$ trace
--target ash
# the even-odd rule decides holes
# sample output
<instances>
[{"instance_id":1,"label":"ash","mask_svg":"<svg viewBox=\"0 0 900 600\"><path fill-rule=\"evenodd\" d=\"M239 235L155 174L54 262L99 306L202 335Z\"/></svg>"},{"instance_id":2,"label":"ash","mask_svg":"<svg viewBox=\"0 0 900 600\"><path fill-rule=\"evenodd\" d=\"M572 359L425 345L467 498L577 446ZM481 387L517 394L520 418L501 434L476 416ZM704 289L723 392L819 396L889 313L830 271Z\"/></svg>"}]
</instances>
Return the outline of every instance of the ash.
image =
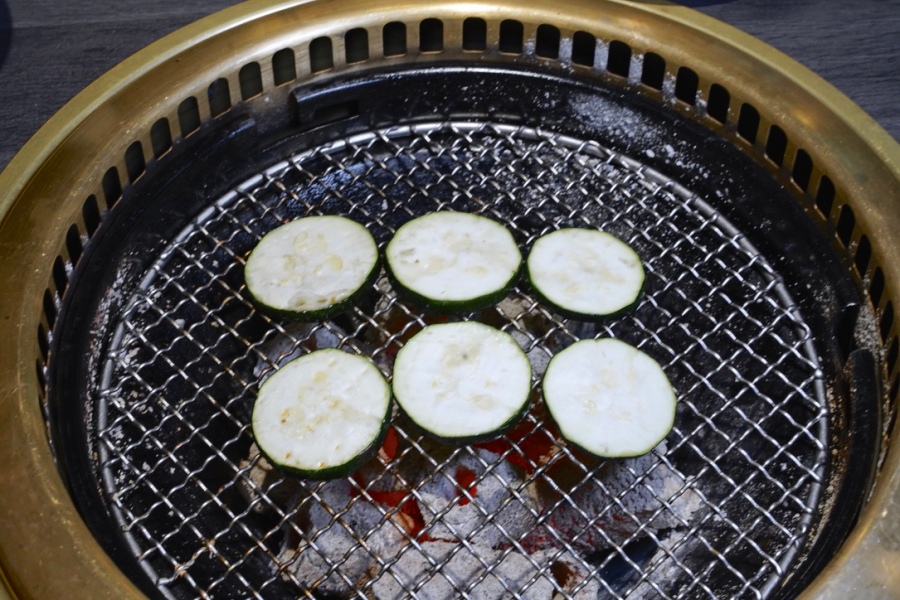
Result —
<instances>
[{"instance_id":1,"label":"ash","mask_svg":"<svg viewBox=\"0 0 900 600\"><path fill-rule=\"evenodd\" d=\"M641 598L654 589L655 579L670 580L678 575L677 555L666 548L668 533L691 526L702 514L703 501L665 461L665 442L645 457L609 462L582 460L564 444L544 421L534 419L500 440L454 450L407 434L395 423L377 459L348 478L314 483L282 476L259 456L245 461L247 499L262 495L292 516L277 562L283 578L304 590L331 597L407 598L520 598L537 599L608 597L616 584L605 581L604 567L640 539L658 546L646 574L636 570L623 580Z\"/></svg>"}]
</instances>

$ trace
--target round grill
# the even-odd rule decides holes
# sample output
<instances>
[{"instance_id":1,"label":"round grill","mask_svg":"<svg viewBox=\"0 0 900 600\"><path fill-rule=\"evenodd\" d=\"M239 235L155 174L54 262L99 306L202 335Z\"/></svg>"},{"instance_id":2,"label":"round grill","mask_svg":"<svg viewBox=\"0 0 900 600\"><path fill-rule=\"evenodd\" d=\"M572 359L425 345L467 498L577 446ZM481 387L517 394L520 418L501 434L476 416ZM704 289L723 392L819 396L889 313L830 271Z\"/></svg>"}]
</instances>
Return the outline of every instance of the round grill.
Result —
<instances>
[{"instance_id":1,"label":"round grill","mask_svg":"<svg viewBox=\"0 0 900 600\"><path fill-rule=\"evenodd\" d=\"M305 594L345 597L552 597L766 597L789 570L809 531L826 468L826 398L811 334L773 266L715 207L649 167L590 141L513 125L446 121L374 131L323 144L268 168L212 203L133 277L141 281L118 317L103 327L114 334L100 372L95 431L104 495L127 538L130 550L164 596L293 598ZM648 456L618 461L598 461L565 445L546 416L536 383L532 409L522 424L501 440L454 449L432 442L399 413L377 459L350 478L326 483L300 481L271 470L254 447L248 419L259 383L287 361L317 348L334 347L371 357L389 378L396 350L425 325L442 319L401 304L384 276L350 313L324 322L297 325L269 319L251 306L243 284L243 259L265 233L285 222L312 214L343 214L366 224L383 248L397 226L435 209L477 212L506 223L525 252L544 233L566 226L603 228L631 244L642 257L648 274L647 292L635 312L599 325L555 316L520 286L495 307L465 316L503 328L523 346L539 377L551 356L580 338L614 336L634 344L661 362L679 394L675 431Z\"/></svg>"}]
</instances>

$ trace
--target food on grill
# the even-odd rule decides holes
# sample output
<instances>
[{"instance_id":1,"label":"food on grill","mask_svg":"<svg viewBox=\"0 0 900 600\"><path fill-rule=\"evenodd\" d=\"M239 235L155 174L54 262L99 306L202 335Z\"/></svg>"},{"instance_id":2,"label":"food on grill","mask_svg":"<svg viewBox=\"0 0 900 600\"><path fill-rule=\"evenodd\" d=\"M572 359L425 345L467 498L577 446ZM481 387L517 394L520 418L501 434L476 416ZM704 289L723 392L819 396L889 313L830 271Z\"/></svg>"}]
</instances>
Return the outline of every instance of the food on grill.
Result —
<instances>
[{"instance_id":1,"label":"food on grill","mask_svg":"<svg viewBox=\"0 0 900 600\"><path fill-rule=\"evenodd\" d=\"M522 257L514 238L505 226L488 218L468 213L444 211L428 214L410 221L399 228L386 248L386 266L398 291L413 303L430 310L447 313L464 312L486 307L501 299L512 286L520 272Z\"/></svg>"},{"instance_id":2,"label":"food on grill","mask_svg":"<svg viewBox=\"0 0 900 600\"><path fill-rule=\"evenodd\" d=\"M647 453L663 440L673 427L676 407L676 396L671 384L659 364L651 357L625 342L610 338L581 340L554 356L546 370L542 385L545 404L564 438L594 455L605 457L632 457Z\"/></svg>"},{"instance_id":3,"label":"food on grill","mask_svg":"<svg viewBox=\"0 0 900 600\"><path fill-rule=\"evenodd\" d=\"M514 425L527 410L531 391L531 368L528 358L510 334L477 322L456 322L428 326L411 338L398 353L394 364L393 379L394 396L402 409L420 427L440 440L462 444L495 438Z\"/></svg>"},{"instance_id":4,"label":"food on grill","mask_svg":"<svg viewBox=\"0 0 900 600\"><path fill-rule=\"evenodd\" d=\"M256 304L273 314L304 320L313 320L330 315L345 309L373 282L378 272L378 247L373 237L365 227L350 219L338 216L314 216L299 219L278 227L263 237L248 257L244 272L247 289Z\"/></svg>"},{"instance_id":5,"label":"food on grill","mask_svg":"<svg viewBox=\"0 0 900 600\"><path fill-rule=\"evenodd\" d=\"M527 276L532 287L541 300L564 315L577 318L597 319L622 313L636 304L645 282L645 274L640 258L632 248L611 234L592 229L566 228L543 236L535 242L527 259Z\"/></svg>"},{"instance_id":6,"label":"food on grill","mask_svg":"<svg viewBox=\"0 0 900 600\"><path fill-rule=\"evenodd\" d=\"M366 358L334 349L324 349L305 355L286 364L262 384L252 412L252 429L257 445L272 464L281 469L307 478L326 479L347 474L371 458L379 448L390 419L391 394L389 386L376 366Z\"/></svg>"}]
</instances>

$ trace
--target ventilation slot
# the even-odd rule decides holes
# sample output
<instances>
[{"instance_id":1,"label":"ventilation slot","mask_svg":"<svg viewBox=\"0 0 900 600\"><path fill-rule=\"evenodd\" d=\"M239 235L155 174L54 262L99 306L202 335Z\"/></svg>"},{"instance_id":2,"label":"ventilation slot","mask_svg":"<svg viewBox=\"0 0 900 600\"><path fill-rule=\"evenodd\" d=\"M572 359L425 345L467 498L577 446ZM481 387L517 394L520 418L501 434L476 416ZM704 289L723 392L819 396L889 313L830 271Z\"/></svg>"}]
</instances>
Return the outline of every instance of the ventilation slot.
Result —
<instances>
[{"instance_id":1,"label":"ventilation slot","mask_svg":"<svg viewBox=\"0 0 900 600\"><path fill-rule=\"evenodd\" d=\"M687 104L692 106L696 104L696 99L699 83L698 75L692 70L686 67L682 67L677 70L675 89L675 94L676 98Z\"/></svg>"},{"instance_id":2,"label":"ventilation slot","mask_svg":"<svg viewBox=\"0 0 900 600\"><path fill-rule=\"evenodd\" d=\"M260 65L254 62L244 65L239 72L239 80L242 100L246 101L261 94L263 90L263 84Z\"/></svg>"},{"instance_id":3,"label":"ventilation slot","mask_svg":"<svg viewBox=\"0 0 900 600\"><path fill-rule=\"evenodd\" d=\"M799 188L806 191L808 188L812 172L812 160L808 153L800 148L795 155L792 173L792 178Z\"/></svg>"},{"instance_id":4,"label":"ventilation slot","mask_svg":"<svg viewBox=\"0 0 900 600\"><path fill-rule=\"evenodd\" d=\"M594 66L596 52L597 40L592 34L582 31L574 32L572 44L572 55L571 59L574 64L589 67Z\"/></svg>"},{"instance_id":5,"label":"ventilation slot","mask_svg":"<svg viewBox=\"0 0 900 600\"><path fill-rule=\"evenodd\" d=\"M858 273L862 276L864 276L868 268L872 253L871 244L866 235L861 235L857 246L854 258Z\"/></svg>"},{"instance_id":6,"label":"ventilation slot","mask_svg":"<svg viewBox=\"0 0 900 600\"><path fill-rule=\"evenodd\" d=\"M273 78L276 86L284 84L293 81L296 77L296 66L294 53L292 49L287 48L279 51L274 54L272 60Z\"/></svg>"},{"instance_id":7,"label":"ventilation slot","mask_svg":"<svg viewBox=\"0 0 900 600\"><path fill-rule=\"evenodd\" d=\"M37 340L40 353L42 359L45 365L49 357L49 338L42 324L38 326L38 331Z\"/></svg>"},{"instance_id":8,"label":"ventilation slot","mask_svg":"<svg viewBox=\"0 0 900 600\"><path fill-rule=\"evenodd\" d=\"M68 253L71 264L76 265L83 252L83 246L80 234L76 225L72 224L67 232L66 239L66 249Z\"/></svg>"},{"instance_id":9,"label":"ventilation slot","mask_svg":"<svg viewBox=\"0 0 900 600\"><path fill-rule=\"evenodd\" d=\"M128 148L125 153L125 165L130 183L134 183L144 172L146 167L142 146L139 141L134 141Z\"/></svg>"},{"instance_id":10,"label":"ventilation slot","mask_svg":"<svg viewBox=\"0 0 900 600\"><path fill-rule=\"evenodd\" d=\"M108 208L112 208L122 196L122 187L116 167L111 167L105 174L102 181L102 187L106 203Z\"/></svg>"},{"instance_id":11,"label":"ventilation slot","mask_svg":"<svg viewBox=\"0 0 900 600\"><path fill-rule=\"evenodd\" d=\"M896 366L898 357L898 352L900 352L900 343L898 343L898 339L895 337L892 341L890 348L887 354L887 368L888 372L892 372Z\"/></svg>"},{"instance_id":12,"label":"ventilation slot","mask_svg":"<svg viewBox=\"0 0 900 600\"><path fill-rule=\"evenodd\" d=\"M835 189L833 184L827 176L822 176L819 185L815 200L817 206L823 216L829 220L831 213L835 196Z\"/></svg>"},{"instance_id":13,"label":"ventilation slot","mask_svg":"<svg viewBox=\"0 0 900 600\"><path fill-rule=\"evenodd\" d=\"M855 224L855 216L850 206L848 205L843 205L841 207L836 230L838 237L845 247L849 247L850 241Z\"/></svg>"},{"instance_id":14,"label":"ventilation slot","mask_svg":"<svg viewBox=\"0 0 900 600\"><path fill-rule=\"evenodd\" d=\"M151 129L151 144L153 149L154 157L159 158L171 149L172 143L171 131L168 119L162 118L155 122Z\"/></svg>"},{"instance_id":15,"label":"ventilation slot","mask_svg":"<svg viewBox=\"0 0 900 600\"><path fill-rule=\"evenodd\" d=\"M500 25L499 46L500 52L514 54L521 54L523 51L524 27L520 22L512 20L503 20Z\"/></svg>"},{"instance_id":16,"label":"ventilation slot","mask_svg":"<svg viewBox=\"0 0 900 600\"><path fill-rule=\"evenodd\" d=\"M392 22L385 25L382 32L383 38L383 49L385 57L400 56L407 54L407 36L406 25L401 22Z\"/></svg>"},{"instance_id":17,"label":"ventilation slot","mask_svg":"<svg viewBox=\"0 0 900 600\"><path fill-rule=\"evenodd\" d=\"M438 19L424 19L420 24L419 31L419 48L422 53L439 52L443 51L443 22Z\"/></svg>"},{"instance_id":18,"label":"ventilation slot","mask_svg":"<svg viewBox=\"0 0 900 600\"><path fill-rule=\"evenodd\" d=\"M463 23L463 50L468 51L482 51L486 50L487 44L487 25L485 20L478 18L468 18Z\"/></svg>"},{"instance_id":19,"label":"ventilation slot","mask_svg":"<svg viewBox=\"0 0 900 600\"><path fill-rule=\"evenodd\" d=\"M765 152L767 157L775 164L779 166L783 165L787 144L787 137L783 130L774 124L770 128L767 138Z\"/></svg>"},{"instance_id":20,"label":"ventilation slot","mask_svg":"<svg viewBox=\"0 0 900 600\"><path fill-rule=\"evenodd\" d=\"M231 107L231 101L228 80L221 78L212 83L209 87L208 92L208 97L210 112L213 117L217 117L229 110Z\"/></svg>"},{"instance_id":21,"label":"ventilation slot","mask_svg":"<svg viewBox=\"0 0 900 600\"><path fill-rule=\"evenodd\" d=\"M310 70L314 73L324 72L333 69L334 65L332 46L332 42L330 38L326 37L320 37L311 41L309 45L309 52Z\"/></svg>"},{"instance_id":22,"label":"ventilation slot","mask_svg":"<svg viewBox=\"0 0 900 600\"><path fill-rule=\"evenodd\" d=\"M57 295L60 299L62 297L68 284L68 278L64 262L61 257L57 256L54 262L52 271L53 281L57 291Z\"/></svg>"},{"instance_id":23,"label":"ventilation slot","mask_svg":"<svg viewBox=\"0 0 900 600\"><path fill-rule=\"evenodd\" d=\"M537 27L535 53L539 57L550 59L558 59L561 37L559 29L551 25L544 24Z\"/></svg>"},{"instance_id":24,"label":"ventilation slot","mask_svg":"<svg viewBox=\"0 0 900 600\"><path fill-rule=\"evenodd\" d=\"M88 237L93 236L99 226L101 219L100 211L97 201L96 196L90 195L85 201L82 207L82 215L86 228Z\"/></svg>"},{"instance_id":25,"label":"ventilation slot","mask_svg":"<svg viewBox=\"0 0 900 600\"><path fill-rule=\"evenodd\" d=\"M631 59L632 52L630 47L625 43L618 41L612 41L609 45L609 49L607 67L608 72L614 75L627 78L629 76Z\"/></svg>"},{"instance_id":26,"label":"ventilation slot","mask_svg":"<svg viewBox=\"0 0 900 600\"><path fill-rule=\"evenodd\" d=\"M656 53L648 53L644 56L641 77L641 82L648 87L658 90L662 89L664 80L666 64L664 59Z\"/></svg>"},{"instance_id":27,"label":"ventilation slot","mask_svg":"<svg viewBox=\"0 0 900 600\"><path fill-rule=\"evenodd\" d=\"M201 124L198 102L195 97L187 97L179 106L178 112L179 124L182 138L185 138L193 132L199 129Z\"/></svg>"},{"instance_id":28,"label":"ventilation slot","mask_svg":"<svg viewBox=\"0 0 900 600\"><path fill-rule=\"evenodd\" d=\"M756 142L760 121L760 116L758 111L751 104L742 104L737 129L739 135L751 144Z\"/></svg>"},{"instance_id":29,"label":"ventilation slot","mask_svg":"<svg viewBox=\"0 0 900 600\"><path fill-rule=\"evenodd\" d=\"M730 105L730 94L725 88L717 84L713 84L710 88L707 104L707 114L714 119L723 124L727 121L729 105Z\"/></svg>"},{"instance_id":30,"label":"ventilation slot","mask_svg":"<svg viewBox=\"0 0 900 600\"><path fill-rule=\"evenodd\" d=\"M43 298L43 309L46 320L50 328L54 327L57 315L58 315L56 302L49 290L45 290Z\"/></svg>"},{"instance_id":31,"label":"ventilation slot","mask_svg":"<svg viewBox=\"0 0 900 600\"><path fill-rule=\"evenodd\" d=\"M358 27L347 32L344 37L345 51L345 56L347 64L351 64L363 62L369 59L369 49L368 32L364 29Z\"/></svg>"},{"instance_id":32,"label":"ventilation slot","mask_svg":"<svg viewBox=\"0 0 900 600\"><path fill-rule=\"evenodd\" d=\"M869 293L873 306L877 307L881 301L885 286L885 280L883 272L880 267L876 267L873 273L872 279L869 288Z\"/></svg>"}]
</instances>

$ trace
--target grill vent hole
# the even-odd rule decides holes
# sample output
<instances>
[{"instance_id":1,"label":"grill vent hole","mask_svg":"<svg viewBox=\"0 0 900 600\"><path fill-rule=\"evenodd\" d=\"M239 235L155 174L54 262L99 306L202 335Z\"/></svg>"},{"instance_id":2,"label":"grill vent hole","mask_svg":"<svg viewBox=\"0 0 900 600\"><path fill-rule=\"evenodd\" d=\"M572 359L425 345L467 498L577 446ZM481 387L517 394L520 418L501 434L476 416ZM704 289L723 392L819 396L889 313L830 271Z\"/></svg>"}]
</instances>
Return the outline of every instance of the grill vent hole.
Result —
<instances>
[{"instance_id":1,"label":"grill vent hole","mask_svg":"<svg viewBox=\"0 0 900 600\"><path fill-rule=\"evenodd\" d=\"M808 188L812 172L812 160L808 153L800 148L795 155L792 173L792 180L805 192Z\"/></svg>"},{"instance_id":2,"label":"grill vent hole","mask_svg":"<svg viewBox=\"0 0 900 600\"><path fill-rule=\"evenodd\" d=\"M42 360L36 360L35 364L38 383L38 386L41 391L42 396L46 393L46 389L47 383L45 375L45 366L46 358Z\"/></svg>"},{"instance_id":3,"label":"grill vent hole","mask_svg":"<svg viewBox=\"0 0 900 600\"><path fill-rule=\"evenodd\" d=\"M648 87L658 90L662 90L665 74L666 64L664 59L660 55L650 52L644 56L641 78L641 82Z\"/></svg>"},{"instance_id":4,"label":"grill vent hole","mask_svg":"<svg viewBox=\"0 0 900 600\"><path fill-rule=\"evenodd\" d=\"M83 247L80 233L76 225L72 224L67 232L66 239L66 248L69 255L70 261L73 265L77 263L83 252Z\"/></svg>"},{"instance_id":5,"label":"grill vent hole","mask_svg":"<svg viewBox=\"0 0 900 600\"><path fill-rule=\"evenodd\" d=\"M293 50L289 48L285 48L275 53L272 58L273 79L276 86L282 85L296 79L296 67L295 58Z\"/></svg>"},{"instance_id":6,"label":"grill vent hole","mask_svg":"<svg viewBox=\"0 0 900 600\"><path fill-rule=\"evenodd\" d=\"M680 100L692 106L696 104L696 98L699 85L699 79L696 73L692 70L686 67L681 67L677 70L675 89L675 96Z\"/></svg>"},{"instance_id":7,"label":"grill vent hole","mask_svg":"<svg viewBox=\"0 0 900 600\"><path fill-rule=\"evenodd\" d=\"M877 307L880 303L884 291L885 281L882 269L880 267L876 267L873 273L872 279L869 288L869 293L872 300L873 306Z\"/></svg>"},{"instance_id":8,"label":"grill vent hole","mask_svg":"<svg viewBox=\"0 0 900 600\"><path fill-rule=\"evenodd\" d=\"M146 167L141 141L134 141L127 149L124 156L126 169L130 183L134 183L144 172Z\"/></svg>"},{"instance_id":9,"label":"grill vent hole","mask_svg":"<svg viewBox=\"0 0 900 600\"><path fill-rule=\"evenodd\" d=\"M229 110L231 106L230 92L228 81L224 78L220 78L213 82L208 89L208 99L210 112L213 117L219 116Z\"/></svg>"},{"instance_id":10,"label":"grill vent hole","mask_svg":"<svg viewBox=\"0 0 900 600\"><path fill-rule=\"evenodd\" d=\"M117 168L112 166L105 174L102 181L102 187L107 206L111 209L122 196L122 187Z\"/></svg>"},{"instance_id":11,"label":"grill vent hole","mask_svg":"<svg viewBox=\"0 0 900 600\"><path fill-rule=\"evenodd\" d=\"M863 234L860 237L855 254L855 262L858 272L862 276L866 273L871 257L872 251L871 244L867 236Z\"/></svg>"},{"instance_id":12,"label":"grill vent hole","mask_svg":"<svg viewBox=\"0 0 900 600\"><path fill-rule=\"evenodd\" d=\"M344 37L345 51L345 56L347 64L352 64L365 61L369 59L369 47L368 32L362 28L354 28L347 32Z\"/></svg>"},{"instance_id":13,"label":"grill vent hole","mask_svg":"<svg viewBox=\"0 0 900 600\"><path fill-rule=\"evenodd\" d=\"M486 50L487 42L487 23L482 19L473 17L466 19L463 23L463 37L462 41L463 49L467 51L482 51Z\"/></svg>"},{"instance_id":14,"label":"grill vent hole","mask_svg":"<svg viewBox=\"0 0 900 600\"><path fill-rule=\"evenodd\" d=\"M885 306L880 322L880 329L882 341L886 342L893 324L894 315L892 302L888 301Z\"/></svg>"},{"instance_id":15,"label":"grill vent hole","mask_svg":"<svg viewBox=\"0 0 900 600\"><path fill-rule=\"evenodd\" d=\"M419 43L420 51L424 53L433 52L441 52L444 46L443 37L443 22L438 19L431 18L421 21L419 29L420 39Z\"/></svg>"},{"instance_id":16,"label":"grill vent hole","mask_svg":"<svg viewBox=\"0 0 900 600\"><path fill-rule=\"evenodd\" d=\"M760 123L760 115L756 108L749 104L744 103L741 107L738 123L737 131L740 136L752 144L756 142L758 130Z\"/></svg>"},{"instance_id":17,"label":"grill vent hole","mask_svg":"<svg viewBox=\"0 0 900 600\"><path fill-rule=\"evenodd\" d=\"M513 20L505 20L500 23L499 50L504 53L521 54L523 50L524 27L520 22Z\"/></svg>"},{"instance_id":18,"label":"grill vent hole","mask_svg":"<svg viewBox=\"0 0 900 600\"><path fill-rule=\"evenodd\" d=\"M620 41L612 41L609 45L607 68L608 72L614 75L627 78L629 75L632 52L630 47L626 44Z\"/></svg>"},{"instance_id":19,"label":"grill vent hole","mask_svg":"<svg viewBox=\"0 0 900 600\"><path fill-rule=\"evenodd\" d=\"M198 103L195 97L191 96L180 103L178 111L179 124L182 138L186 137L193 132L200 128L201 122Z\"/></svg>"},{"instance_id":20,"label":"grill vent hole","mask_svg":"<svg viewBox=\"0 0 900 600\"><path fill-rule=\"evenodd\" d=\"M822 176L820 181L815 200L818 208L826 219L830 219L832 209L835 196L835 189L833 184L827 176Z\"/></svg>"},{"instance_id":21,"label":"grill vent hole","mask_svg":"<svg viewBox=\"0 0 900 600\"><path fill-rule=\"evenodd\" d=\"M385 57L400 56L407 53L407 36L406 25L401 22L390 22L384 26L382 33L383 37L383 49Z\"/></svg>"},{"instance_id":22,"label":"grill vent hole","mask_svg":"<svg viewBox=\"0 0 900 600\"><path fill-rule=\"evenodd\" d=\"M723 124L727 122L729 103L730 105L730 94L725 88L717 84L712 84L710 88L707 104L707 114L714 119Z\"/></svg>"},{"instance_id":23,"label":"grill vent hole","mask_svg":"<svg viewBox=\"0 0 900 600\"><path fill-rule=\"evenodd\" d=\"M45 317L50 328L53 328L57 315L57 310L55 302L52 295L49 290L45 290L43 298L43 308Z\"/></svg>"},{"instance_id":24,"label":"grill vent hole","mask_svg":"<svg viewBox=\"0 0 900 600\"><path fill-rule=\"evenodd\" d=\"M313 73L323 72L332 69L334 66L332 43L331 39L327 37L320 37L311 41L309 45L309 54L310 68Z\"/></svg>"},{"instance_id":25,"label":"grill vent hole","mask_svg":"<svg viewBox=\"0 0 900 600\"><path fill-rule=\"evenodd\" d=\"M164 117L156 121L151 128L151 143L154 155L157 159L164 155L172 147L172 141L170 125L168 119Z\"/></svg>"},{"instance_id":26,"label":"grill vent hole","mask_svg":"<svg viewBox=\"0 0 900 600\"><path fill-rule=\"evenodd\" d=\"M246 101L261 94L263 90L263 84L260 65L255 62L244 65L239 72L239 80L242 100Z\"/></svg>"},{"instance_id":27,"label":"grill vent hole","mask_svg":"<svg viewBox=\"0 0 900 600\"><path fill-rule=\"evenodd\" d=\"M44 328L43 324L38 324L38 333L37 338L40 354L43 361L45 364L47 362L49 355L49 341L48 336Z\"/></svg>"},{"instance_id":28,"label":"grill vent hole","mask_svg":"<svg viewBox=\"0 0 900 600\"><path fill-rule=\"evenodd\" d=\"M851 238L855 224L855 216L850 206L845 204L841 206L836 232L840 240L844 245L845 247L849 247Z\"/></svg>"},{"instance_id":29,"label":"grill vent hole","mask_svg":"<svg viewBox=\"0 0 900 600\"><path fill-rule=\"evenodd\" d=\"M101 219L100 212L96 197L95 195L90 195L85 201L82 207L82 215L86 228L88 237L93 236L99 226Z\"/></svg>"},{"instance_id":30,"label":"grill vent hole","mask_svg":"<svg viewBox=\"0 0 900 600\"><path fill-rule=\"evenodd\" d=\"M561 37L560 30L552 25L543 24L537 27L536 37L535 54L543 58L554 59L558 59Z\"/></svg>"},{"instance_id":31,"label":"grill vent hole","mask_svg":"<svg viewBox=\"0 0 900 600\"><path fill-rule=\"evenodd\" d=\"M68 283L68 278L64 262L60 256L57 256L54 262L52 271L54 286L55 284L57 296L61 298L66 290Z\"/></svg>"},{"instance_id":32,"label":"grill vent hole","mask_svg":"<svg viewBox=\"0 0 900 600\"><path fill-rule=\"evenodd\" d=\"M787 136L781 128L773 124L769 130L766 146L766 154L772 162L779 166L783 165L787 144Z\"/></svg>"},{"instance_id":33,"label":"grill vent hole","mask_svg":"<svg viewBox=\"0 0 900 600\"><path fill-rule=\"evenodd\" d=\"M576 31L573 36L571 61L575 64L590 67L594 65L596 50L597 40L592 34L582 31Z\"/></svg>"}]
</instances>

